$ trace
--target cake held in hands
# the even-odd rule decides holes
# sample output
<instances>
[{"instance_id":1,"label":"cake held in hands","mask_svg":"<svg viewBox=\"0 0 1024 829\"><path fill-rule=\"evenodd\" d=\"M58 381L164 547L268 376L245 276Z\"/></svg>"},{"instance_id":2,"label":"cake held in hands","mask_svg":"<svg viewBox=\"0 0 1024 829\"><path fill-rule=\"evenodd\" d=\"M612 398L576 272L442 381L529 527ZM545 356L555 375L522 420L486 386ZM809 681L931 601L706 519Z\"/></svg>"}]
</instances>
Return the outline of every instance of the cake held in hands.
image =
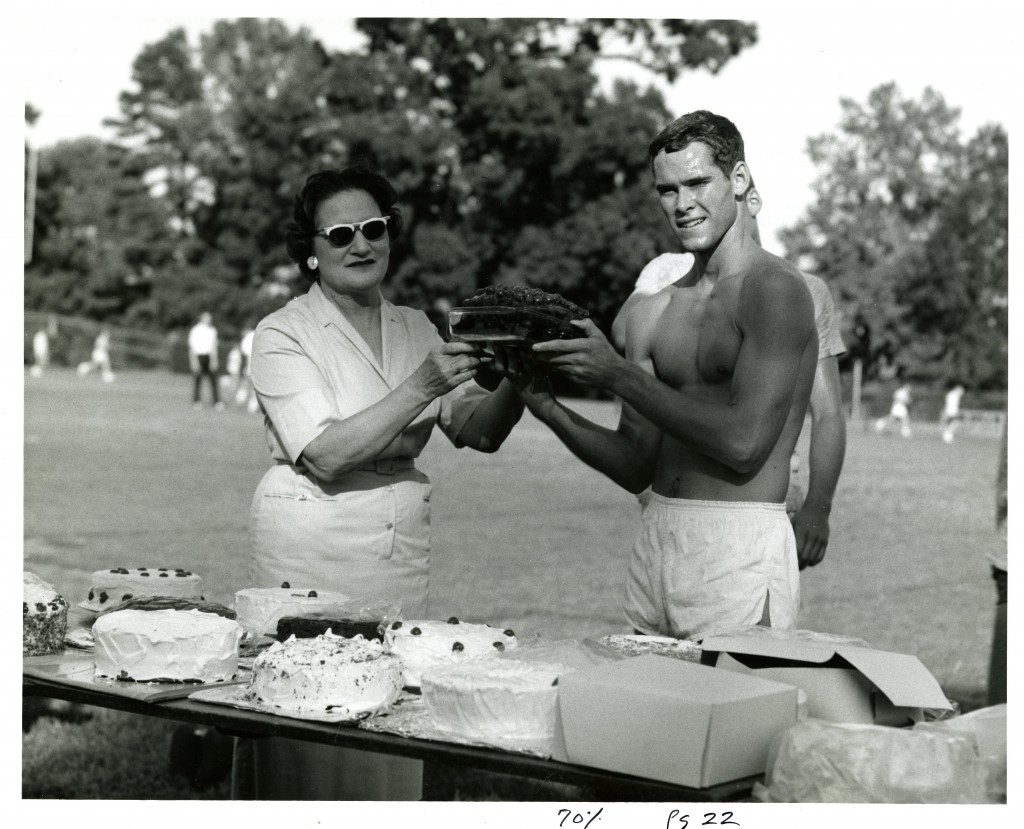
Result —
<instances>
[{"instance_id":1,"label":"cake held in hands","mask_svg":"<svg viewBox=\"0 0 1024 829\"><path fill-rule=\"evenodd\" d=\"M451 309L448 314L449 339L468 342L512 343L523 344L558 339L569 339L581 336L581 331L568 321L588 318L589 312L559 295L532 288L517 286L488 286L462 302L459 307Z\"/></svg>"},{"instance_id":2,"label":"cake held in hands","mask_svg":"<svg viewBox=\"0 0 1024 829\"><path fill-rule=\"evenodd\" d=\"M255 701L297 713L316 714L320 713L356 718L382 713L400 696L402 684L402 665L400 659L385 652L381 643L358 636L347 638L327 633L320 636L274 643L254 659L248 696Z\"/></svg>"},{"instance_id":3,"label":"cake held in hands","mask_svg":"<svg viewBox=\"0 0 1024 829\"><path fill-rule=\"evenodd\" d=\"M489 625L460 622L455 616L445 621L424 620L394 621L385 631L385 645L388 651L401 657L404 665L404 681L406 686L419 688L421 676L425 670L437 666L456 663L513 649L518 643L514 632L510 629L502 630Z\"/></svg>"},{"instance_id":4,"label":"cake held in hands","mask_svg":"<svg viewBox=\"0 0 1024 829\"><path fill-rule=\"evenodd\" d=\"M144 596L161 596L194 599L202 599L203 586L201 576L182 568L160 567L141 567L133 568L120 567L93 572L87 600L79 606L90 610L101 611L120 604L133 598Z\"/></svg>"},{"instance_id":5,"label":"cake held in hands","mask_svg":"<svg viewBox=\"0 0 1024 829\"><path fill-rule=\"evenodd\" d=\"M238 671L239 651L243 630L237 622L214 613L205 613L198 610L120 610L99 616L93 626L96 676L141 681L214 682L231 680Z\"/></svg>"},{"instance_id":6,"label":"cake held in hands","mask_svg":"<svg viewBox=\"0 0 1024 829\"><path fill-rule=\"evenodd\" d=\"M56 592L54 587L31 572L23 571L23 656L32 656L56 653L62 650L67 627L68 602Z\"/></svg>"}]
</instances>

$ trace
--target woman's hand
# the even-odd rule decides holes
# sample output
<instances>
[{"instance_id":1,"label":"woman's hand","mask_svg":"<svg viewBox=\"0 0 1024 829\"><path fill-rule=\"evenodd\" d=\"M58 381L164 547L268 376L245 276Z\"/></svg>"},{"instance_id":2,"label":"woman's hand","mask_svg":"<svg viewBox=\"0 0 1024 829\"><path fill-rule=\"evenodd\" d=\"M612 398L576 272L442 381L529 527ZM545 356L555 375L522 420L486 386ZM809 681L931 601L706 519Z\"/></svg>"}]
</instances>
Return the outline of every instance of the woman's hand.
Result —
<instances>
[{"instance_id":1,"label":"woman's hand","mask_svg":"<svg viewBox=\"0 0 1024 829\"><path fill-rule=\"evenodd\" d=\"M479 347L469 343L453 342L438 345L431 350L413 376L431 400L441 396L473 378L479 366L490 359Z\"/></svg>"}]
</instances>

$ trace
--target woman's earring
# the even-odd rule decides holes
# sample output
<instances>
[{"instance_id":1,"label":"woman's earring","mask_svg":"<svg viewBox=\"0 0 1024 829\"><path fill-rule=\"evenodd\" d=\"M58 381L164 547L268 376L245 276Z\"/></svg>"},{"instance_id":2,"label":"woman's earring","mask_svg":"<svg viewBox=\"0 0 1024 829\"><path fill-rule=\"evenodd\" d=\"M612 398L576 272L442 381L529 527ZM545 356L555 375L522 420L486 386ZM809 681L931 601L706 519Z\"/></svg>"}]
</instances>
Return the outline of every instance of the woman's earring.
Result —
<instances>
[{"instance_id":1,"label":"woman's earring","mask_svg":"<svg viewBox=\"0 0 1024 829\"><path fill-rule=\"evenodd\" d=\"M307 260L306 264L310 270L316 270L318 267L318 260L315 255L311 255Z\"/></svg>"}]
</instances>

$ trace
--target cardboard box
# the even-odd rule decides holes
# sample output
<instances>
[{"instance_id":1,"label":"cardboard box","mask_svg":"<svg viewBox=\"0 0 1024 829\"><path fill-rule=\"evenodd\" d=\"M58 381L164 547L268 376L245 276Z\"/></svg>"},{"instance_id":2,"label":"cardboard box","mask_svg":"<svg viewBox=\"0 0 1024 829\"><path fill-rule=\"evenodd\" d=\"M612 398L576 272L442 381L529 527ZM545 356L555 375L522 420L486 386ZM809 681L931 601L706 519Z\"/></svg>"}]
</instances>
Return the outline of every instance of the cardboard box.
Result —
<instances>
[{"instance_id":1,"label":"cardboard box","mask_svg":"<svg viewBox=\"0 0 1024 829\"><path fill-rule=\"evenodd\" d=\"M797 688L776 682L655 655L646 655L579 670L559 678L559 714L565 757L570 762L695 788L697 789L765 772L771 740L797 721Z\"/></svg>"},{"instance_id":2,"label":"cardboard box","mask_svg":"<svg viewBox=\"0 0 1024 829\"><path fill-rule=\"evenodd\" d=\"M768 636L717 636L704 639L702 661L716 667L795 685L807 694L807 714L812 717L832 722L903 726L922 720L924 708L948 710L952 707L937 682L917 657L865 648L800 639L781 639Z\"/></svg>"}]
</instances>

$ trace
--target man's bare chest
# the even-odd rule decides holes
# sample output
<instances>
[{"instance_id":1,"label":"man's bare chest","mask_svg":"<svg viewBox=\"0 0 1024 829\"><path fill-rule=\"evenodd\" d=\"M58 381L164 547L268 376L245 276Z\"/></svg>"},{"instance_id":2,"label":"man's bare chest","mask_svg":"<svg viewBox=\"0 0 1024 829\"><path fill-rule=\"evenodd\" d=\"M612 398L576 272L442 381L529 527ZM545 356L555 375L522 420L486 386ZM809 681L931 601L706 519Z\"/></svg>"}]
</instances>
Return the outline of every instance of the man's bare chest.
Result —
<instances>
[{"instance_id":1,"label":"man's bare chest","mask_svg":"<svg viewBox=\"0 0 1024 829\"><path fill-rule=\"evenodd\" d=\"M678 290L661 315L652 342L651 353L656 373L664 382L676 388L692 385L710 386L726 383L732 376L742 340L735 322L735 298L733 292L716 288L705 294L696 288Z\"/></svg>"}]
</instances>

